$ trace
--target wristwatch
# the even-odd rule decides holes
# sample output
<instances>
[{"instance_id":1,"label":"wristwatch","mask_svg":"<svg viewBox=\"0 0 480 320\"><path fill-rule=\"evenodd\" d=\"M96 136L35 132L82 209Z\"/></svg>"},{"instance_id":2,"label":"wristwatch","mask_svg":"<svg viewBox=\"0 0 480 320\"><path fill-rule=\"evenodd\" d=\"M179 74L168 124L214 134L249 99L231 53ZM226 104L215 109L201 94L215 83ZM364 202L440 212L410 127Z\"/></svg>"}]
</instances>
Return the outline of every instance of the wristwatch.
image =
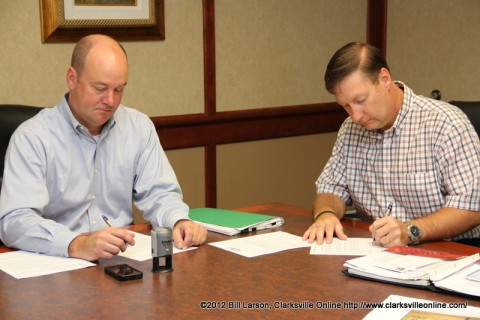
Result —
<instances>
[{"instance_id":1,"label":"wristwatch","mask_svg":"<svg viewBox=\"0 0 480 320\"><path fill-rule=\"evenodd\" d=\"M406 223L407 229L407 233L409 238L411 242L411 244L415 245L419 243L420 242L421 232L421 231L418 226L413 225L409 222Z\"/></svg>"}]
</instances>

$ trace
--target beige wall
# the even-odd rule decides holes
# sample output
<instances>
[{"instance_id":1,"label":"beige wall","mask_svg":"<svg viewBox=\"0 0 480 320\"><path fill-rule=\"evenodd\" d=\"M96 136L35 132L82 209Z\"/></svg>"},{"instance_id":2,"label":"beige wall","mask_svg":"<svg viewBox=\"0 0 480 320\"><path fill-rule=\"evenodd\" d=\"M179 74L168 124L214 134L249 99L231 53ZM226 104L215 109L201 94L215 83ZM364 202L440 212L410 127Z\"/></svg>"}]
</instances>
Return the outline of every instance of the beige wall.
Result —
<instances>
[{"instance_id":1,"label":"beige wall","mask_svg":"<svg viewBox=\"0 0 480 320\"><path fill-rule=\"evenodd\" d=\"M366 1L338 0L261 0L221 0L215 2L216 16L217 94L217 109L221 111L265 107L307 104L333 100L323 87L323 79L325 67L334 51L342 45L352 40L365 41L366 23Z\"/></svg>"},{"instance_id":2,"label":"beige wall","mask_svg":"<svg viewBox=\"0 0 480 320\"><path fill-rule=\"evenodd\" d=\"M218 203L218 207L240 207L268 202L282 202L296 205L309 209L315 196L315 188L314 183L331 153L336 133L323 134L261 141L220 146L218 150Z\"/></svg>"},{"instance_id":3,"label":"beige wall","mask_svg":"<svg viewBox=\"0 0 480 320\"><path fill-rule=\"evenodd\" d=\"M365 40L366 1L292 0L221 0L216 2L217 107L219 111L312 103L332 101L323 88L322 81L324 66L329 57L337 47L350 40ZM123 43L128 53L130 65L129 81L123 102L152 116L197 113L203 112L203 55L202 0L165 0L165 41ZM336 133L220 146L218 152L218 205L229 208L269 201L285 202L309 208L314 194L314 182L331 151ZM65 75L74 43L41 44L39 0L0 1L0 44L0 71L0 103L8 103L53 106L66 90ZM184 192L185 199L192 207L203 206L205 197L203 148L167 151Z\"/></svg>"},{"instance_id":4,"label":"beige wall","mask_svg":"<svg viewBox=\"0 0 480 320\"><path fill-rule=\"evenodd\" d=\"M216 11L217 109L221 111L327 102L334 100L323 87L323 77L326 64L335 50L345 43L354 40L365 41L366 21L366 1L270 0L221 0L215 2ZM283 202L310 209L315 193L314 183L330 155L336 133L225 145L218 148L217 155L218 207L232 208L273 201Z\"/></svg>"},{"instance_id":5,"label":"beige wall","mask_svg":"<svg viewBox=\"0 0 480 320\"><path fill-rule=\"evenodd\" d=\"M128 54L130 66L129 82L123 100L124 104L142 111L152 116L203 112L203 39L201 1L180 1L166 0L165 8L166 40L149 42L123 42ZM1 75L0 80L0 102L37 105L42 106L51 106L58 102L63 93L67 90L65 79L74 43L50 44L41 43L39 0L17 0L13 1L0 1L0 51L1 55L0 64Z\"/></svg>"},{"instance_id":6,"label":"beige wall","mask_svg":"<svg viewBox=\"0 0 480 320\"><path fill-rule=\"evenodd\" d=\"M367 1L337 0L216 0L217 107L219 111L293 105L333 101L323 88L323 74L326 63L335 50L346 42L365 39ZM441 89L445 99L480 99L475 76L479 74L480 39L479 24L480 0L389 0L387 55L396 79L403 80L417 92L428 96L433 88ZM142 42L123 42L130 60L130 78L123 102L152 116L194 113L203 113L203 77L202 0L165 0L166 41ZM336 133L224 145L218 148L218 206L230 208L277 200L309 209L314 193L314 182L330 154ZM0 71L0 102L49 106L54 105L65 91L65 74L74 44L41 44L39 1L29 0L2 1L0 3ZM181 184L187 202L193 207L202 206L205 198L203 148L167 151Z\"/></svg>"},{"instance_id":7,"label":"beige wall","mask_svg":"<svg viewBox=\"0 0 480 320\"><path fill-rule=\"evenodd\" d=\"M480 75L480 0L389 0L388 9L387 57L395 79L402 80L415 91L419 94L430 96L432 89L439 89L442 93L442 100L448 101L455 100L480 100L480 92L477 79Z\"/></svg>"}]
</instances>

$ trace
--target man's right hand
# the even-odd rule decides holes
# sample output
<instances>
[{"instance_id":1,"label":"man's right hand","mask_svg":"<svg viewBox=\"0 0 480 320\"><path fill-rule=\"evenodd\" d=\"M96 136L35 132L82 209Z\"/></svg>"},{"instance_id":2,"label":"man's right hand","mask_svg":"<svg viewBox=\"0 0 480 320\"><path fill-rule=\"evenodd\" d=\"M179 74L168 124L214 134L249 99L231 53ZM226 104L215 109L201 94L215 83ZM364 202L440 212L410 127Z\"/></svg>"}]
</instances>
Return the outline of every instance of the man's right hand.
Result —
<instances>
[{"instance_id":1,"label":"man's right hand","mask_svg":"<svg viewBox=\"0 0 480 320\"><path fill-rule=\"evenodd\" d=\"M304 240L308 240L308 243L312 243L316 240L317 244L322 244L324 240L328 245L332 242L334 234L341 240L347 240L347 235L343 231L343 227L340 221L336 215L332 213L326 213L321 216L307 229L302 238Z\"/></svg>"},{"instance_id":2,"label":"man's right hand","mask_svg":"<svg viewBox=\"0 0 480 320\"><path fill-rule=\"evenodd\" d=\"M109 227L108 227L98 231L80 235L73 239L69 246L68 251L70 257L81 258L90 261L95 261L101 259L111 259L113 256L125 251L128 245L133 246L135 243L133 234L127 230Z\"/></svg>"}]
</instances>

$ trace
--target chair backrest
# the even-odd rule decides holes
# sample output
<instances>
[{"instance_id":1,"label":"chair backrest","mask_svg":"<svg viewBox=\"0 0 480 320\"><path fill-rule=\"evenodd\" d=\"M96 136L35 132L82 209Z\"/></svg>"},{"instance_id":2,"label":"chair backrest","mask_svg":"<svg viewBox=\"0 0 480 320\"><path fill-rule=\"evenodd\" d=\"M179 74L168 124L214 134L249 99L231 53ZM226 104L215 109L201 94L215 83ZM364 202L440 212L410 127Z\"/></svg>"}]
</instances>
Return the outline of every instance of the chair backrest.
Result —
<instances>
[{"instance_id":1,"label":"chair backrest","mask_svg":"<svg viewBox=\"0 0 480 320\"><path fill-rule=\"evenodd\" d=\"M450 101L449 103L458 107L465 113L474 127L478 135L480 136L480 101Z\"/></svg>"},{"instance_id":2,"label":"chair backrest","mask_svg":"<svg viewBox=\"0 0 480 320\"><path fill-rule=\"evenodd\" d=\"M3 180L3 176L5 156L6 152L9 142L11 136L16 129L21 123L37 114L43 108L23 105L12 105L0 104L0 166L1 164L0 171L0 189Z\"/></svg>"}]
</instances>

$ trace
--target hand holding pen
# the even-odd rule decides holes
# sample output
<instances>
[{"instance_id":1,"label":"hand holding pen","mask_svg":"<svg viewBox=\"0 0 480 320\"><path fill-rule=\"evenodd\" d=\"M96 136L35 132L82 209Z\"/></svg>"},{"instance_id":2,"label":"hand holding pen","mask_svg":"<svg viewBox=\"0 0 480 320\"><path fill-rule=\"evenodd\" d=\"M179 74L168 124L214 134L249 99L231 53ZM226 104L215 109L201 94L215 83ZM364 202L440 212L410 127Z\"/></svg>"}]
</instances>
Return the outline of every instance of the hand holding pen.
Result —
<instances>
[{"instance_id":1,"label":"hand holding pen","mask_svg":"<svg viewBox=\"0 0 480 320\"><path fill-rule=\"evenodd\" d=\"M385 212L384 218L391 216L391 215L393 211L393 204L394 203L390 202L387 207L386 214ZM388 234L384 236L386 240L386 243L388 243L392 241L392 240L388 238ZM373 237L373 239L372 244L376 242L375 239L375 237ZM373 224L370 228L371 229L373 228Z\"/></svg>"},{"instance_id":2,"label":"hand holding pen","mask_svg":"<svg viewBox=\"0 0 480 320\"><path fill-rule=\"evenodd\" d=\"M103 215L102 216L102 217L105 222L109 227L114 228L115 228L111 222L108 218L107 216ZM128 246L131 246L126 242L125 240L125 244Z\"/></svg>"},{"instance_id":3,"label":"hand holding pen","mask_svg":"<svg viewBox=\"0 0 480 320\"><path fill-rule=\"evenodd\" d=\"M68 253L70 257L80 258L90 261L96 261L100 259L110 259L121 252L125 251L128 245L134 245L135 243L134 237L135 235L127 230L115 228L106 216L102 216L105 222L110 228L106 228L97 231L80 234L71 241L68 247Z\"/></svg>"}]
</instances>

